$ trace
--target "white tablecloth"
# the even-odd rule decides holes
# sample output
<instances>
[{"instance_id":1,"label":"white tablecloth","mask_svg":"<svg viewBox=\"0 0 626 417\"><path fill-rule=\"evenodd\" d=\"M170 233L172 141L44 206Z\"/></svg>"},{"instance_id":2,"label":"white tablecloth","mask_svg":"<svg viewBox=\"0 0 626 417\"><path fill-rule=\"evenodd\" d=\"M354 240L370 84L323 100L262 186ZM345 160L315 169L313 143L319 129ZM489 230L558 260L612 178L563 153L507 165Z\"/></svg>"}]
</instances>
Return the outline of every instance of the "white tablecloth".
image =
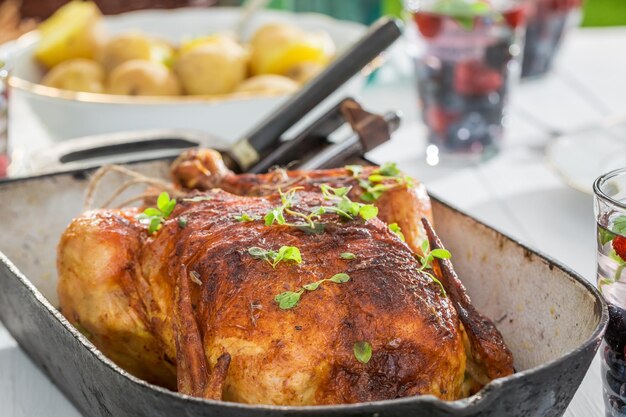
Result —
<instances>
[{"instance_id":1,"label":"white tablecloth","mask_svg":"<svg viewBox=\"0 0 626 417\"><path fill-rule=\"evenodd\" d=\"M415 89L410 78L411 68L400 63L381 71L375 84L364 93L364 103L371 109L378 111L401 109L405 114L405 122L392 141L369 155L376 161L397 161L402 169L425 182L431 192L463 209L483 221L517 238L564 263L595 283L595 258L594 221L591 197L567 187L545 161L543 148L556 134L574 131L608 117L626 114L626 53L626 29L582 29L576 31L567 39L554 72L545 79L524 83L514 91L507 123L507 131L503 152L486 163L459 168L431 167L425 164L423 156L424 141L423 128L417 118ZM53 384L31 363L0 323L0 415L8 417L72 417L80 415ZM600 417L603 413L599 364L596 359L566 413L566 417Z\"/></svg>"}]
</instances>

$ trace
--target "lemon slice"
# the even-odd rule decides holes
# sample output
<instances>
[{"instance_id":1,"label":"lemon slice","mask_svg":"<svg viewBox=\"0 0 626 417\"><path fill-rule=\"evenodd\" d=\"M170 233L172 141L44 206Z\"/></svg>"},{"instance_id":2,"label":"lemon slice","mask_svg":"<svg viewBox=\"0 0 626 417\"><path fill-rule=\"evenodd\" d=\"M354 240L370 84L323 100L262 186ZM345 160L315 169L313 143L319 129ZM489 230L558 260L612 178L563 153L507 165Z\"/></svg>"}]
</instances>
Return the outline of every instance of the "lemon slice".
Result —
<instances>
[{"instance_id":1,"label":"lemon slice","mask_svg":"<svg viewBox=\"0 0 626 417\"><path fill-rule=\"evenodd\" d=\"M257 58L253 63L253 72L257 74L273 74L286 75L295 67L305 64L312 64L322 66L327 65L334 53L334 45L332 40L326 33L308 33L290 37L286 37L282 39L282 44L275 41L273 47L264 47L262 53L257 52Z\"/></svg>"},{"instance_id":2,"label":"lemon slice","mask_svg":"<svg viewBox=\"0 0 626 417\"><path fill-rule=\"evenodd\" d=\"M35 56L41 63L50 68L61 62L75 58L84 58L93 59L99 44L99 23L101 19L101 13L95 3L74 0L60 8L48 19L38 26L41 39L35 51Z\"/></svg>"}]
</instances>

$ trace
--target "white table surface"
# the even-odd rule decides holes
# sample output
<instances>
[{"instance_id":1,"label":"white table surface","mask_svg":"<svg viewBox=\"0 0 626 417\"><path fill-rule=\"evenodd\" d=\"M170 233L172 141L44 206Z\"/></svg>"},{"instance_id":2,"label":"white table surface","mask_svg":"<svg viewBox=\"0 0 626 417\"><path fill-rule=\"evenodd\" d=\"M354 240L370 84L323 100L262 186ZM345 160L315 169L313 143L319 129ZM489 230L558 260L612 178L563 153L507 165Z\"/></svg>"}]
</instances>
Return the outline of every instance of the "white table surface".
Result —
<instances>
[{"instance_id":1,"label":"white table surface","mask_svg":"<svg viewBox=\"0 0 626 417\"><path fill-rule=\"evenodd\" d=\"M364 104L376 111L399 109L405 113L405 122L392 141L369 155L378 162L395 161L408 173L424 181L432 192L489 224L555 258L578 272L590 281L595 283L595 256L594 221L591 197L567 187L545 161L543 147L559 133L571 132L613 116L626 115L626 53L626 29L581 29L572 33L564 45L553 73L544 79L525 83L515 90L511 102L504 148L500 154L486 163L459 168L431 167L424 163L423 152L424 145L423 128L417 117L415 89L412 82L410 64L401 62L380 72L375 84L364 93ZM0 417L76 417L80 415L60 392L28 359L0 323ZM599 417L603 415L599 362L597 357L566 413L566 417Z\"/></svg>"}]
</instances>

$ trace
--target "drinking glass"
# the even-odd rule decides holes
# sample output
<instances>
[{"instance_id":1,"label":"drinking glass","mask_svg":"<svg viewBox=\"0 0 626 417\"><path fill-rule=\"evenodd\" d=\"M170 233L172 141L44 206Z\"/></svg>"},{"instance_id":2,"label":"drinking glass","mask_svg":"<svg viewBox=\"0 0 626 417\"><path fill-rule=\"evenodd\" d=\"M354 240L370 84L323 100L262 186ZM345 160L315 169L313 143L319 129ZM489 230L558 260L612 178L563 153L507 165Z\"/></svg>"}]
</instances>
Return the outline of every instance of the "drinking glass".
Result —
<instances>
[{"instance_id":1,"label":"drinking glass","mask_svg":"<svg viewBox=\"0 0 626 417\"><path fill-rule=\"evenodd\" d=\"M607 302L609 309L609 324L601 348L602 359L601 366L606 417L626 417L626 274L624 270L626 266L626 167L601 176L594 182L594 210L596 218L597 254L597 285Z\"/></svg>"},{"instance_id":2,"label":"drinking glass","mask_svg":"<svg viewBox=\"0 0 626 417\"><path fill-rule=\"evenodd\" d=\"M427 163L434 165L445 156L463 155L465 159L470 156L485 159L497 152L503 135L503 116L511 84L519 78L519 58L525 25L525 1L503 0L488 2L480 0L409 0L404 4L413 17L410 32L410 48L414 58L418 93L423 119L428 129Z\"/></svg>"},{"instance_id":3,"label":"drinking glass","mask_svg":"<svg viewBox=\"0 0 626 417\"><path fill-rule=\"evenodd\" d=\"M533 0L529 3L526 34L521 73L522 78L533 78L542 76L549 70L567 29L580 21L580 7L583 0Z\"/></svg>"}]
</instances>

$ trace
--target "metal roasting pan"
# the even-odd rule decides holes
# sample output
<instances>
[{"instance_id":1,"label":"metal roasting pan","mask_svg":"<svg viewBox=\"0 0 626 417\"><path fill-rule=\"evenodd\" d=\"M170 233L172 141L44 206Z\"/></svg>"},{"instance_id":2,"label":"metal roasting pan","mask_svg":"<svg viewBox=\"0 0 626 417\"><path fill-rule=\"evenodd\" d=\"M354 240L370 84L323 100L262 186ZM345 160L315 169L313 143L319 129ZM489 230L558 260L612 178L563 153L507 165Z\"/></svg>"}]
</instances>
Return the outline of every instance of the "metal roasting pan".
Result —
<instances>
[{"instance_id":1,"label":"metal roasting pan","mask_svg":"<svg viewBox=\"0 0 626 417\"><path fill-rule=\"evenodd\" d=\"M442 402L431 395L348 405L305 407L285 407L241 404L192 398L144 382L128 374L102 355L86 338L70 325L56 308L56 246L61 233L73 217L80 213L90 170L80 170L0 182L0 199L4 206L0 213L0 227L4 236L0 243L0 319L23 349L85 416L104 417L198 417L359 416L382 417L402 416L425 417L463 416L468 417L553 417L562 416L583 378L600 343L608 318L606 306L594 287L574 272L545 256L476 220L437 198L433 198L435 224L443 241L453 254L453 262L477 308L495 321L515 356L516 375L493 381L473 397L452 402ZM152 160L129 165L132 169L155 176L166 177L169 160ZM112 175L101 186L104 195L116 188L122 178Z\"/></svg>"}]
</instances>

